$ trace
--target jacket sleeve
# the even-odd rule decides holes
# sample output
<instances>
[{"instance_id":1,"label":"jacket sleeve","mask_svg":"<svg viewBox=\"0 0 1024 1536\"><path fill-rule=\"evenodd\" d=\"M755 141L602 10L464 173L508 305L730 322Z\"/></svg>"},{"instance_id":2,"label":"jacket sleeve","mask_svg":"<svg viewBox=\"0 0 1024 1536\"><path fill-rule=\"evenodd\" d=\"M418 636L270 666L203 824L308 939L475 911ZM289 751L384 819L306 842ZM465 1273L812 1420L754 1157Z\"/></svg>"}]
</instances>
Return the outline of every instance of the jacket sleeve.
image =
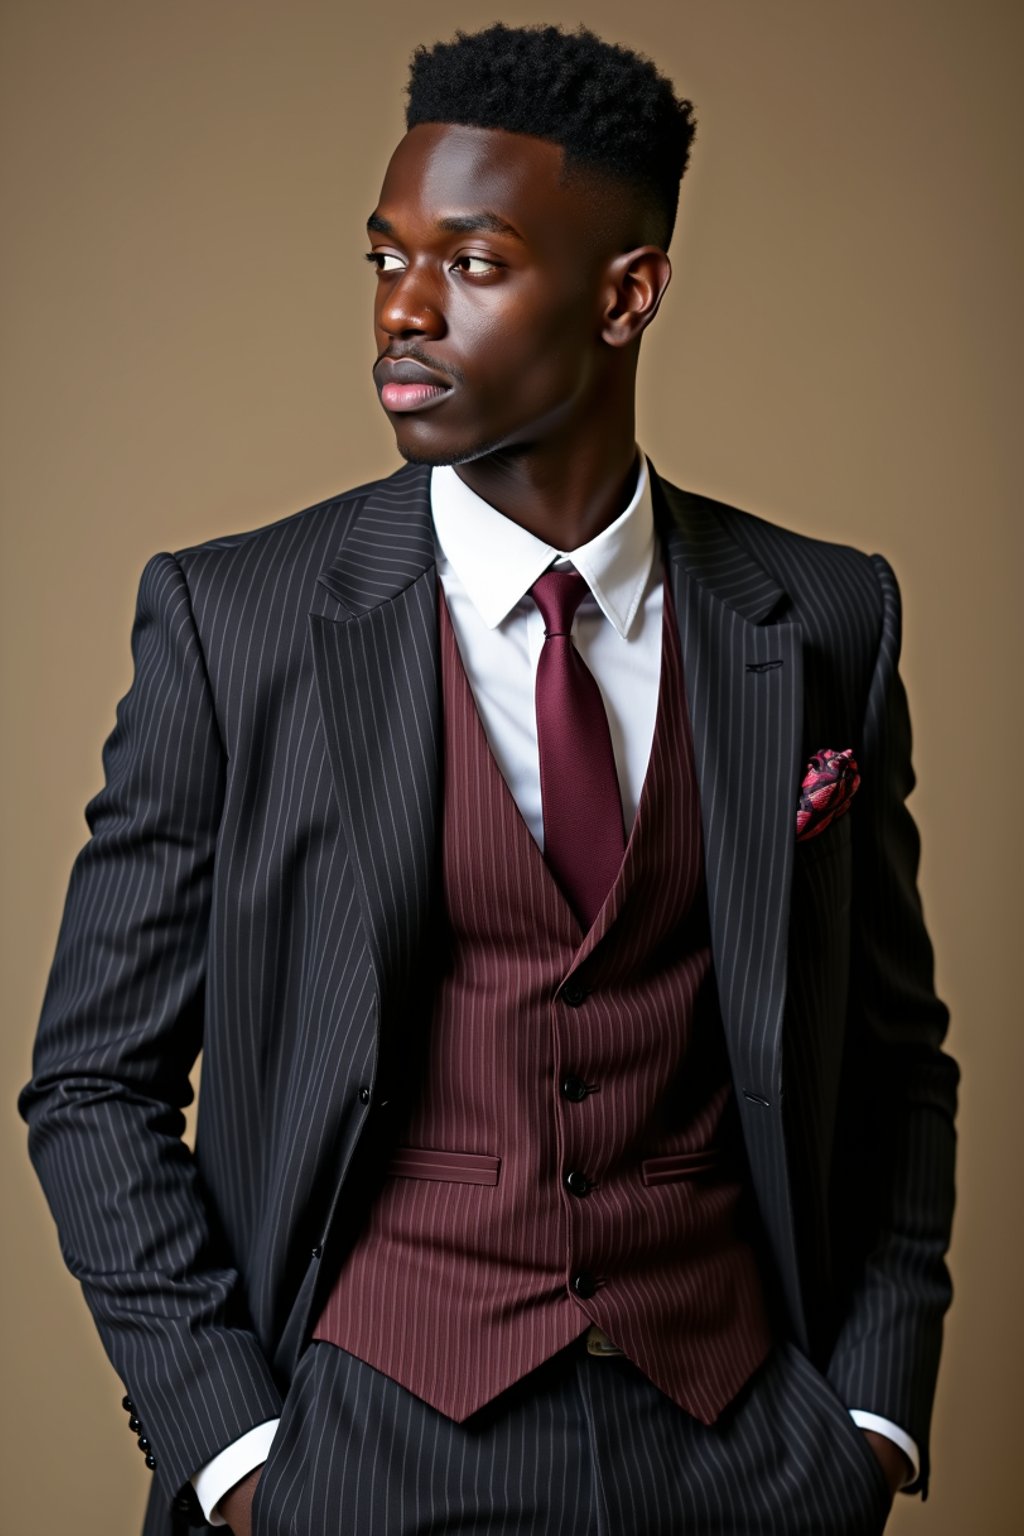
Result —
<instances>
[{"instance_id":1,"label":"jacket sleeve","mask_svg":"<svg viewBox=\"0 0 1024 1536\"><path fill-rule=\"evenodd\" d=\"M855 834L851 1007L846 1084L839 1121L833 1188L839 1191L836 1245L843 1258L836 1270L850 1277L827 1374L843 1400L902 1425L921 1448L921 1474L907 1491L927 1494L929 1468L928 1438L945 1314L953 1293L946 1261L954 1203L955 1116L959 1071L942 1047L949 1015L933 989L933 957L918 893L919 836L904 802L914 785L909 714L898 667L901 637L901 603L895 576L883 556L871 557L882 592L882 626L858 758L863 784L851 811Z\"/></svg>"},{"instance_id":2,"label":"jacket sleeve","mask_svg":"<svg viewBox=\"0 0 1024 1536\"><path fill-rule=\"evenodd\" d=\"M194 1471L249 1428L280 1413L281 1399L260 1346L238 1303L237 1278L204 1205L195 1165L183 1139L183 1108L192 1098L188 1075L202 1043L205 961L214 859L224 790L225 756L185 579L174 556L163 552L150 558L142 573L132 634L134 676L103 749L104 785L84 809L91 837L75 858L36 1040L32 1078L18 1104L28 1123L30 1154L53 1212L65 1261L80 1282L109 1357L126 1386L169 1501L179 1494Z\"/></svg>"}]
</instances>

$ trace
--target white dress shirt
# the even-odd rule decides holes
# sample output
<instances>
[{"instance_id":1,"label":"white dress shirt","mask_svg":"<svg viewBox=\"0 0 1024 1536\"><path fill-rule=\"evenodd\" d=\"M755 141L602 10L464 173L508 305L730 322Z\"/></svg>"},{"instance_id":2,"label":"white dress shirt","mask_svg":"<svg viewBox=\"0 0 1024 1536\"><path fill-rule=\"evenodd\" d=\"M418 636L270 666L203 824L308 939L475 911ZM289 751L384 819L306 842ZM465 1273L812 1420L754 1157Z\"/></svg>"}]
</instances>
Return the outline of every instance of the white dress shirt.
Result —
<instances>
[{"instance_id":1,"label":"white dress shirt","mask_svg":"<svg viewBox=\"0 0 1024 1536\"><path fill-rule=\"evenodd\" d=\"M649 476L644 458L630 504L607 528L569 555L548 545L499 512L470 490L450 467L433 469L431 490L439 573L461 656L491 750L535 841L543 849L543 824L535 702L535 677L544 638L544 621L528 589L550 567L578 570L588 584L573 621L572 639L598 684L608 718L627 835L634 820L653 740L661 663L663 591L662 565L655 535Z\"/></svg>"},{"instance_id":2,"label":"white dress shirt","mask_svg":"<svg viewBox=\"0 0 1024 1536\"><path fill-rule=\"evenodd\" d=\"M431 500L438 571L464 667L491 751L534 840L543 848L543 824L534 694L537 666L545 625L528 588L550 566L576 569L589 585L571 627L573 641L598 683L608 717L627 835L635 817L653 739L660 677L663 607L663 566L655 533L648 464L641 453L636 486L627 508L592 540L567 553L550 546L488 504L468 487L451 467L435 467L431 475ZM226 1491L266 1458L278 1421L258 1425L215 1457L192 1480L209 1523L225 1524L214 1507ZM868 1411L849 1410L857 1426L887 1435L908 1455L917 1478L920 1458L915 1442L898 1426Z\"/></svg>"}]
</instances>

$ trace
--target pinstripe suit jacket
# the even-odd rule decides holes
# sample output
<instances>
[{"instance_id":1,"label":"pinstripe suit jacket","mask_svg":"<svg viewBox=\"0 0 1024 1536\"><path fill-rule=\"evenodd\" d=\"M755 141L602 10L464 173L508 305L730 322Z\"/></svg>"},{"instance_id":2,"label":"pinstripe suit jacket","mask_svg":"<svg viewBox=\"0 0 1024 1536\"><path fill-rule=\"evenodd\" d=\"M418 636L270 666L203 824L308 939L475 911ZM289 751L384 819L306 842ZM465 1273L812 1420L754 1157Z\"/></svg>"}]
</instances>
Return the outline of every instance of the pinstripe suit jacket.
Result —
<instances>
[{"instance_id":1,"label":"pinstripe suit jacket","mask_svg":"<svg viewBox=\"0 0 1024 1536\"><path fill-rule=\"evenodd\" d=\"M39 1029L32 1080L21 1096L34 1161L107 1350L132 1397L157 1461L149 1531L162 1530L189 1475L242 1432L278 1412L296 1359L384 1163L402 1099L404 1043L429 1023L437 909L440 711L436 577L427 469L411 466L258 530L151 557L142 574L132 638L135 674L103 750L105 784L85 808L91 836L75 860ZM799 536L654 476L656 514L678 618L699 781L714 965L763 1234L766 1273L789 1329L846 1401L901 1423L921 1445L926 1487L928 1426L950 1283L945 1261L952 1213L956 1064L940 1050L948 1015L932 988L932 956L916 889L918 834L903 802L913 783L908 713L899 674L900 593L885 559ZM849 813L808 843L795 843L796 792L808 754L824 746L854 749L864 781ZM194 1156L180 1140L190 1069L203 1048L203 1081Z\"/></svg>"}]
</instances>

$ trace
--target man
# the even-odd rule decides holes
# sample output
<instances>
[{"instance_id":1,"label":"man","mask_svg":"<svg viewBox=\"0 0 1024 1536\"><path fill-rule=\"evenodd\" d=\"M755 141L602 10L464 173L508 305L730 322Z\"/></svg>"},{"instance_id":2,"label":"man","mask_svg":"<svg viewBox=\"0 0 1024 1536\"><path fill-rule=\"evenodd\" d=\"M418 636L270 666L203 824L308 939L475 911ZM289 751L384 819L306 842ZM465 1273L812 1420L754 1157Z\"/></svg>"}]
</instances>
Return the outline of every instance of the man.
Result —
<instances>
[{"instance_id":1,"label":"man","mask_svg":"<svg viewBox=\"0 0 1024 1536\"><path fill-rule=\"evenodd\" d=\"M367 228L376 275L374 379L406 464L397 473L261 529L151 558L142 575L133 641L136 673L104 752L106 784L85 811L92 835L76 861L22 1112L67 1254L126 1389L125 1407L155 1479L146 1533L210 1521L240 1533L591 1532L881 1531L896 1488L927 1492L929 1419L946 1306L956 1083L917 894L908 715L899 677L899 591L885 559L801 537L665 482L635 446L634 395L639 346L671 277L667 252L694 125L691 109L649 63L586 32L497 27L415 54L407 123ZM189 1070L204 1047L196 1153L180 1141Z\"/></svg>"}]
</instances>

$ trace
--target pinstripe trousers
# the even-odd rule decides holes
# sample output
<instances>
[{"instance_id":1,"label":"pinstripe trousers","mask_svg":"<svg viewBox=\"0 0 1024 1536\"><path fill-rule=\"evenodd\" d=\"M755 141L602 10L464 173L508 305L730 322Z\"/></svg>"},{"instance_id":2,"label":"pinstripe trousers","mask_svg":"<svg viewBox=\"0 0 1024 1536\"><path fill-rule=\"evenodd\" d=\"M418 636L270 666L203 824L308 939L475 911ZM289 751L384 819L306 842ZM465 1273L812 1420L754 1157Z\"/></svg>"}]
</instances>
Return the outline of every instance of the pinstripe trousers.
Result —
<instances>
[{"instance_id":1,"label":"pinstripe trousers","mask_svg":"<svg viewBox=\"0 0 1024 1536\"><path fill-rule=\"evenodd\" d=\"M687 1415L624 1356L588 1355L583 1335L459 1424L363 1361L328 1342L311 1342L301 1359L253 1506L253 1536L474 1536L521 1533L533 1536L730 1536L879 1536L891 1500L884 1476L870 1447L828 1382L793 1344L780 1342L723 1415L710 1427Z\"/></svg>"}]
</instances>

